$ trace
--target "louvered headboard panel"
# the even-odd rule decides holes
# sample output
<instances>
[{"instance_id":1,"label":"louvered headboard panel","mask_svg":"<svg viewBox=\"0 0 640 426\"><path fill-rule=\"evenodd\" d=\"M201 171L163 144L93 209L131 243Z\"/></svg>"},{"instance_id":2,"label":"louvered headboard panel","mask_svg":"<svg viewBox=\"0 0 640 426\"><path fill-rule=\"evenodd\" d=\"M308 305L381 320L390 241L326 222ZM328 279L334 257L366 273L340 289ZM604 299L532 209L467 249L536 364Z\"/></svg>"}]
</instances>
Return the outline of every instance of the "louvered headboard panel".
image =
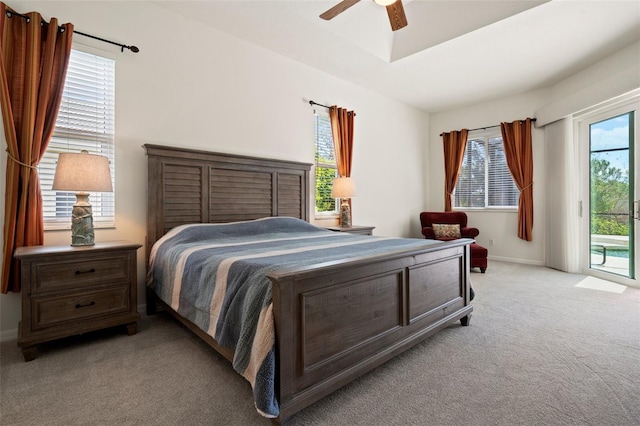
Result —
<instances>
[{"instance_id":1,"label":"louvered headboard panel","mask_svg":"<svg viewBox=\"0 0 640 426\"><path fill-rule=\"evenodd\" d=\"M167 202L163 204L162 209L164 226L166 230L185 223L198 223L202 216L202 205L203 199L202 188L204 171L202 166L191 166L184 164L178 164L164 163L163 174L164 189L162 193L163 197Z\"/></svg>"},{"instance_id":2,"label":"louvered headboard panel","mask_svg":"<svg viewBox=\"0 0 640 426\"><path fill-rule=\"evenodd\" d=\"M269 171L252 171L210 168L210 210L208 222L212 223L249 220L263 217L274 216L273 191L273 174Z\"/></svg>"},{"instance_id":3,"label":"louvered headboard panel","mask_svg":"<svg viewBox=\"0 0 640 426\"><path fill-rule=\"evenodd\" d=\"M147 252L157 239L176 226L188 223L216 223L249 220L271 216L290 216L309 221L309 173L312 164L218 153L173 147L145 144L145 148L148 159Z\"/></svg>"}]
</instances>

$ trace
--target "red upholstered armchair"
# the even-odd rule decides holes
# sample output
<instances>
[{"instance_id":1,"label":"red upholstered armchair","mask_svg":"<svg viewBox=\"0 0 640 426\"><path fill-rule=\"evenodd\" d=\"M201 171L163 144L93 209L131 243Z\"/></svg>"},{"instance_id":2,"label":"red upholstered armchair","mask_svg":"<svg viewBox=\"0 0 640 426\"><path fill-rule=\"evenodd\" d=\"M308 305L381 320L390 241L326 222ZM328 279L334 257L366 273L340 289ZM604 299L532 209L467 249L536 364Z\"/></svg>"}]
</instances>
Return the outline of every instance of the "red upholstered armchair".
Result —
<instances>
[{"instance_id":1,"label":"red upholstered armchair","mask_svg":"<svg viewBox=\"0 0 640 426\"><path fill-rule=\"evenodd\" d=\"M470 238L474 239L479 235L479 231L477 228L467 227L467 216L465 212L457 211L452 211L450 212L422 212L420 215L420 219L422 227L422 234L428 239L436 239L446 241L446 240L457 239L452 237L437 237L433 228L433 224L442 224L453 225L458 224L460 228L460 238Z\"/></svg>"},{"instance_id":2,"label":"red upholstered armchair","mask_svg":"<svg viewBox=\"0 0 640 426\"><path fill-rule=\"evenodd\" d=\"M467 226L467 216L465 212L459 211L451 211L449 212L424 212L420 213L420 218L422 229L422 234L428 239L436 239L444 241L460 238L468 238L475 239L479 234L479 229ZM474 242L470 245L471 259L471 267L478 267L484 273L487 267L487 262L488 250ZM447 226L436 226L439 225L459 225L460 236L452 234Z\"/></svg>"}]
</instances>

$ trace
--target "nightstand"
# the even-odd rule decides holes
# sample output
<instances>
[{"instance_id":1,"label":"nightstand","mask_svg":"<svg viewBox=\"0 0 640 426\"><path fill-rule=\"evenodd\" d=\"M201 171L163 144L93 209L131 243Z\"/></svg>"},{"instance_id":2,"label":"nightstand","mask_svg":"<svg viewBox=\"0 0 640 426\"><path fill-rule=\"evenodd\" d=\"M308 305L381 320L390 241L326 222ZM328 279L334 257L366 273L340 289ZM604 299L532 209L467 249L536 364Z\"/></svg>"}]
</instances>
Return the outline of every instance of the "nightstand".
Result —
<instances>
[{"instance_id":1,"label":"nightstand","mask_svg":"<svg viewBox=\"0 0 640 426\"><path fill-rule=\"evenodd\" d=\"M355 226L347 227L334 226L324 227L326 229L337 232L345 232L353 234L368 235L373 235L373 230L376 227L370 226Z\"/></svg>"},{"instance_id":2,"label":"nightstand","mask_svg":"<svg viewBox=\"0 0 640 426\"><path fill-rule=\"evenodd\" d=\"M43 246L19 247L13 256L21 261L22 312L17 345L21 347L25 362L37 358L37 344L69 336L120 325L126 325L128 335L135 334L140 316L137 310L137 249L142 245L125 241L99 242L92 246Z\"/></svg>"}]
</instances>

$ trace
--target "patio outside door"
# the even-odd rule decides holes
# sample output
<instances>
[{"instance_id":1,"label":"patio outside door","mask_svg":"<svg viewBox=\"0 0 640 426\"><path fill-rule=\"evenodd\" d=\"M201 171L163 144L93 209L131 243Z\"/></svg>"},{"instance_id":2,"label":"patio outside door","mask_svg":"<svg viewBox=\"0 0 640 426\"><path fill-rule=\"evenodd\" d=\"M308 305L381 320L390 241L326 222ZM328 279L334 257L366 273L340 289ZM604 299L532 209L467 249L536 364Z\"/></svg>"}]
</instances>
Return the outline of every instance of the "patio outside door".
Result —
<instances>
[{"instance_id":1,"label":"patio outside door","mask_svg":"<svg viewBox=\"0 0 640 426\"><path fill-rule=\"evenodd\" d=\"M636 175L638 169L637 153L635 152L637 104L595 115L584 123L588 126L589 148L589 213L588 266L590 274L623 284L637 285L636 276L636 269L638 262L637 236L640 225L640 206L638 202Z\"/></svg>"}]
</instances>

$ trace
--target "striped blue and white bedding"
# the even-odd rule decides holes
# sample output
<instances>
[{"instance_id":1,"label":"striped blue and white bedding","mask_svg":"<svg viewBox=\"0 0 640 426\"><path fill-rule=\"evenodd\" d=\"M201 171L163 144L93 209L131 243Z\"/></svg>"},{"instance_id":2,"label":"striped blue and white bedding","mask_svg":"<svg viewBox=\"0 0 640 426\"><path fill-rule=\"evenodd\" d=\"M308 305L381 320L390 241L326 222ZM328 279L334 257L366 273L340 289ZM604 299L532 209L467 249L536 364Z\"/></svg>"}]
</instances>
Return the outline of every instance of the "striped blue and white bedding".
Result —
<instances>
[{"instance_id":1,"label":"striped blue and white bedding","mask_svg":"<svg viewBox=\"0 0 640 426\"><path fill-rule=\"evenodd\" d=\"M235 349L233 368L251 383L258 412L266 417L277 417L279 412L275 388L275 334L270 280L266 276L268 272L330 261L424 247L435 243L429 240L373 237L328 231L298 219L280 217L225 224L196 224L177 227L158 240L150 253L149 284L165 303L213 337L220 345Z\"/></svg>"}]
</instances>

